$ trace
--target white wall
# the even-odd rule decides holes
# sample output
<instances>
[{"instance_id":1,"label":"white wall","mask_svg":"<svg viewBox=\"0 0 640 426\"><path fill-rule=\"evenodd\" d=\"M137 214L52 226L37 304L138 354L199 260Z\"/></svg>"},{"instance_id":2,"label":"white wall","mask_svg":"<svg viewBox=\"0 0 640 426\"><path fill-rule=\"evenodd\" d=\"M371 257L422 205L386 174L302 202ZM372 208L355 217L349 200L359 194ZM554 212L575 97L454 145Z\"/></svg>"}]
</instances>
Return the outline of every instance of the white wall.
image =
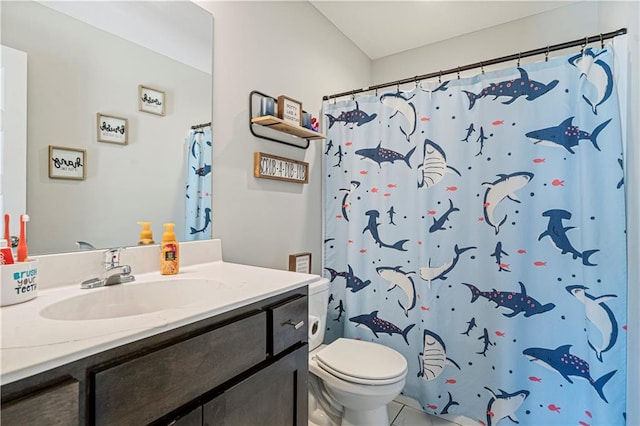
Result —
<instances>
[{"instance_id":1,"label":"white wall","mask_svg":"<svg viewBox=\"0 0 640 426\"><path fill-rule=\"evenodd\" d=\"M370 83L370 60L307 2L203 2L199 4L214 15L213 186L213 236L222 239L224 260L287 270L289 253L312 252L312 273L321 273L322 228L322 142L315 141L305 150L254 137L249 131L249 93L254 89L273 96L284 94L302 102L305 110L318 117L322 97L342 87L362 87ZM307 162L311 165L308 185L253 178L253 154L257 151Z\"/></svg>"},{"instance_id":2,"label":"white wall","mask_svg":"<svg viewBox=\"0 0 640 426\"><path fill-rule=\"evenodd\" d=\"M628 301L628 391L627 424L640 426L640 324L640 230L640 133L638 119L640 115L639 82L640 68L639 51L640 15L638 2L624 1L610 1L594 2L588 1L578 3L491 28L387 57L373 62L373 84L377 84L464 65L579 38L617 30L624 27L628 28L630 70L629 77L628 145L625 184L627 195L628 222L627 226L629 270ZM473 75L478 71L470 71L462 75ZM541 60L542 57L523 60ZM497 65L493 68L504 67L504 65Z\"/></svg>"}]
</instances>

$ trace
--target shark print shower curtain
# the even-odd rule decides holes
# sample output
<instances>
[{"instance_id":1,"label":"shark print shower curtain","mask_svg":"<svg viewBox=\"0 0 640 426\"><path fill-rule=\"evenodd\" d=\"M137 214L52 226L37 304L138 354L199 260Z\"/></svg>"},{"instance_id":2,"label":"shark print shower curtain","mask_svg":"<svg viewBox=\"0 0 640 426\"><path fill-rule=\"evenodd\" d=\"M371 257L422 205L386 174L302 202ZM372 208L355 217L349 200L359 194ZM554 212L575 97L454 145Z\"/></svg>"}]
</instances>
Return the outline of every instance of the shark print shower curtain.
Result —
<instances>
[{"instance_id":1,"label":"shark print shower curtain","mask_svg":"<svg viewBox=\"0 0 640 426\"><path fill-rule=\"evenodd\" d=\"M480 425L568 425L625 424L626 397L626 247L622 136L612 48L586 49L582 53L441 83L428 91L419 86L409 91L392 90L323 104L327 140L324 146L324 274L332 282L327 324L327 342L341 336L375 342L394 348L406 357L409 367L404 394L419 401L426 413L442 416L463 416Z\"/></svg>"},{"instance_id":2,"label":"shark print shower curtain","mask_svg":"<svg viewBox=\"0 0 640 426\"><path fill-rule=\"evenodd\" d=\"M190 130L187 157L187 178L185 200L185 241L209 239L212 234L211 197L211 191L212 183L211 178L212 140L212 131L210 127Z\"/></svg>"}]
</instances>

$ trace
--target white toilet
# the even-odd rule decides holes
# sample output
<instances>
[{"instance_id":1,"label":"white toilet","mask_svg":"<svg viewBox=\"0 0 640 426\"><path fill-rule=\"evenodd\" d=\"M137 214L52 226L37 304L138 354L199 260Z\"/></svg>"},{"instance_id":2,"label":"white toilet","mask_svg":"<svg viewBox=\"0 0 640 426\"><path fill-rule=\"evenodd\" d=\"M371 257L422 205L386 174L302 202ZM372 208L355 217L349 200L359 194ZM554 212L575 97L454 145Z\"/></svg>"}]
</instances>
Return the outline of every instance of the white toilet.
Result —
<instances>
[{"instance_id":1,"label":"white toilet","mask_svg":"<svg viewBox=\"0 0 640 426\"><path fill-rule=\"evenodd\" d=\"M329 287L329 280L322 279L309 285L309 425L316 426L384 426L388 426L387 404L393 400L403 389L407 372L407 362L403 355L388 347L375 343L350 339L341 338L328 345L322 344L326 327Z\"/></svg>"}]
</instances>

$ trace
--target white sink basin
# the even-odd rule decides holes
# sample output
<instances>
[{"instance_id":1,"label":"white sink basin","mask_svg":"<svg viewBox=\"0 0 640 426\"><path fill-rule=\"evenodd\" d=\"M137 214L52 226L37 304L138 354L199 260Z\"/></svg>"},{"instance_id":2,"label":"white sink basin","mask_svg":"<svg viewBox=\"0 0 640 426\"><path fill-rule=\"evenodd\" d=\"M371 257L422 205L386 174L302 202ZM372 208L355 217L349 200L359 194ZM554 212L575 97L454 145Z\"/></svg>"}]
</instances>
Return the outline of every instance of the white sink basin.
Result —
<instances>
[{"instance_id":1,"label":"white sink basin","mask_svg":"<svg viewBox=\"0 0 640 426\"><path fill-rule=\"evenodd\" d=\"M135 282L85 290L86 293L63 300L50 305L40 311L42 317L55 320L69 320L69 321L106 319L146 314L171 309L188 307L204 303L219 295L224 285L217 280L193 279L171 279L137 283Z\"/></svg>"}]
</instances>

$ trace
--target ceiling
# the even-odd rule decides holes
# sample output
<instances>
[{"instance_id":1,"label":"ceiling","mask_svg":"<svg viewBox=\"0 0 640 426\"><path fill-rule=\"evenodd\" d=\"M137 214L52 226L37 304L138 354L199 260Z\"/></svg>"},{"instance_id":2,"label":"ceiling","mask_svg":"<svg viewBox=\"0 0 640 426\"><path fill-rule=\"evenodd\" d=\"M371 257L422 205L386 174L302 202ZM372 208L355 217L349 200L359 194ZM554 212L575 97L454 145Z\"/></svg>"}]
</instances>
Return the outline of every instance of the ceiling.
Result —
<instances>
[{"instance_id":1,"label":"ceiling","mask_svg":"<svg viewBox=\"0 0 640 426\"><path fill-rule=\"evenodd\" d=\"M373 60L418 47L477 31L561 7L576 1L445 1L424 0L420 1L338 1L310 0L311 4L316 8L371 59Z\"/></svg>"}]
</instances>

